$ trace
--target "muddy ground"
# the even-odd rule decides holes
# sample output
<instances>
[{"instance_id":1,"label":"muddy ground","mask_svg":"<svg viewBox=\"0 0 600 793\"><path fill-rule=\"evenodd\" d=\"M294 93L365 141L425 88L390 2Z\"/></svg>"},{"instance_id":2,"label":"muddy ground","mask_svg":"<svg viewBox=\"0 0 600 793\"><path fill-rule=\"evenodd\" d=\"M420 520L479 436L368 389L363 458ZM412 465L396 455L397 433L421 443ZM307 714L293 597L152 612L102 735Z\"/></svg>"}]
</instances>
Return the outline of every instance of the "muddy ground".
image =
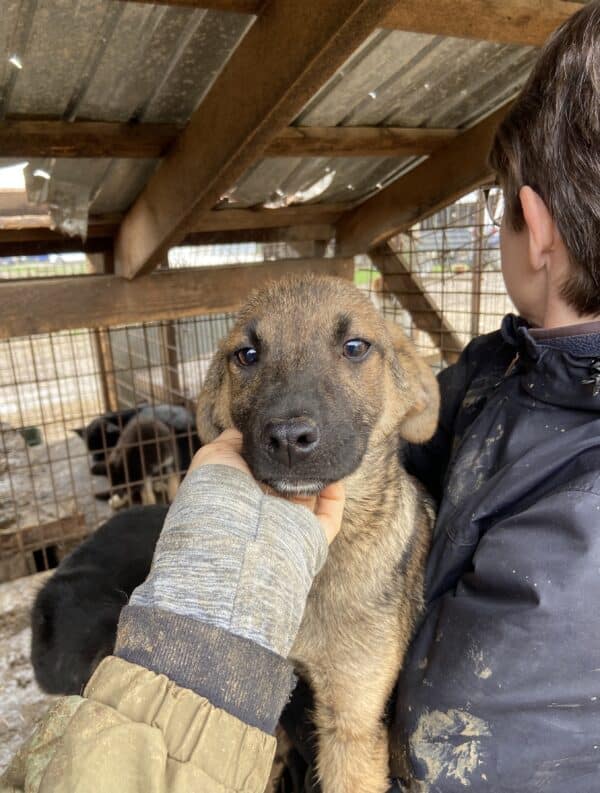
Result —
<instances>
[{"instance_id":1,"label":"muddy ground","mask_svg":"<svg viewBox=\"0 0 600 793\"><path fill-rule=\"evenodd\" d=\"M0 585L0 774L24 739L28 737L55 697L43 693L36 684L30 661L30 649L31 631L29 625L29 614L36 592L51 573L42 573Z\"/></svg>"}]
</instances>

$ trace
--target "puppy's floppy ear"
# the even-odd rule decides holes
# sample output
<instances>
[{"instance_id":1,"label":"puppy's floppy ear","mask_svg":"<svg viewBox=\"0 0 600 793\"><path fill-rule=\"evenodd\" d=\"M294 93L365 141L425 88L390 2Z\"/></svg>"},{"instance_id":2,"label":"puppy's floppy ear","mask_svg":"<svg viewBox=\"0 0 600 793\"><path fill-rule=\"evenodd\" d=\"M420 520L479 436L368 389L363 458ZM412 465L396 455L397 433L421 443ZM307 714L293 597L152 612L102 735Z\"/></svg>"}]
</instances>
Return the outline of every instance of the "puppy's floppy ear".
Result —
<instances>
[{"instance_id":1,"label":"puppy's floppy ear","mask_svg":"<svg viewBox=\"0 0 600 793\"><path fill-rule=\"evenodd\" d=\"M399 381L400 390L404 397L404 413L399 426L400 435L411 443L424 443L432 437L437 427L440 397L437 380L430 367L417 352L413 345L406 337L396 322L386 322L387 330L391 337L396 355L397 368L395 374Z\"/></svg>"},{"instance_id":2,"label":"puppy's floppy ear","mask_svg":"<svg viewBox=\"0 0 600 793\"><path fill-rule=\"evenodd\" d=\"M227 359L221 346L214 355L198 398L196 417L197 431L202 445L209 443L217 437L224 430L233 426L230 414L230 388Z\"/></svg>"}]
</instances>

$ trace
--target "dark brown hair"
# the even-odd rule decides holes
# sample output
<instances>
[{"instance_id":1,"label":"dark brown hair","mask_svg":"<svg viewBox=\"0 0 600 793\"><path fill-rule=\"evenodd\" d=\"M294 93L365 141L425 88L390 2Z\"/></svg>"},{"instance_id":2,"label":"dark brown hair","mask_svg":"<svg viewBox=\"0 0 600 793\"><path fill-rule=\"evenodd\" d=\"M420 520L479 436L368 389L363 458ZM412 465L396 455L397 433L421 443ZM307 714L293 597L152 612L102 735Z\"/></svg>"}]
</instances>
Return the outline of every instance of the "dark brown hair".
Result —
<instances>
[{"instance_id":1,"label":"dark brown hair","mask_svg":"<svg viewBox=\"0 0 600 793\"><path fill-rule=\"evenodd\" d=\"M525 226L519 195L520 187L528 185L542 197L556 223L569 254L573 272L563 285L562 297L581 314L600 314L600 2L594 0L568 19L546 43L524 88L496 133L490 156L491 167L496 171L505 195L507 222L517 232Z\"/></svg>"}]
</instances>

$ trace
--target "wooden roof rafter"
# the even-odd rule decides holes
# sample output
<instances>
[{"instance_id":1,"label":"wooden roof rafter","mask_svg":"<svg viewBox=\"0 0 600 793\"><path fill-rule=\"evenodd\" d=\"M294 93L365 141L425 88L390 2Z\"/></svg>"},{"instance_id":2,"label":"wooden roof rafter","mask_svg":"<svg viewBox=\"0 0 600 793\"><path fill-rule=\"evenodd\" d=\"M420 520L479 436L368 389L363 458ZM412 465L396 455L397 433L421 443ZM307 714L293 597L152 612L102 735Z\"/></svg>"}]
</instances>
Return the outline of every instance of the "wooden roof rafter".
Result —
<instances>
[{"instance_id":1,"label":"wooden roof rafter","mask_svg":"<svg viewBox=\"0 0 600 793\"><path fill-rule=\"evenodd\" d=\"M212 209L223 195L264 152L268 145L290 124L307 102L380 24L385 15L394 7L396 0L306 0L301 5L294 0L271 0L266 5L221 72L184 131L136 200L122 223L115 246L116 272L130 278L149 272L163 260L169 248L178 243L191 229L199 213Z\"/></svg>"},{"instance_id":2,"label":"wooden roof rafter","mask_svg":"<svg viewBox=\"0 0 600 793\"><path fill-rule=\"evenodd\" d=\"M330 239L335 233L335 224L350 207L346 204L311 204L271 209L258 208L244 209L235 208L209 211L200 214L182 244L221 244L244 241L271 241L323 240ZM112 250L115 237L122 219L121 215L90 217L86 242L76 237L67 237L46 226L17 228L12 222L2 227L7 219L0 217L0 255L31 255L50 252L55 253L69 252L102 253Z\"/></svg>"},{"instance_id":3,"label":"wooden roof rafter","mask_svg":"<svg viewBox=\"0 0 600 793\"><path fill-rule=\"evenodd\" d=\"M137 124L83 121L70 122L23 119L11 119L0 122L0 150L5 157L52 158L104 157L111 158L162 158L168 151L184 128L171 124ZM303 157L414 156L430 154L456 136L457 130L389 127L287 127L265 149L263 157Z\"/></svg>"},{"instance_id":4,"label":"wooden roof rafter","mask_svg":"<svg viewBox=\"0 0 600 793\"><path fill-rule=\"evenodd\" d=\"M510 102L466 131L394 182L355 208L344 214L337 224L338 250L345 255L365 252L438 211L472 190L491 180L493 173L488 164L488 154L496 128L510 107Z\"/></svg>"},{"instance_id":5,"label":"wooden roof rafter","mask_svg":"<svg viewBox=\"0 0 600 793\"><path fill-rule=\"evenodd\" d=\"M397 0L396 5L382 21L379 27L427 34L484 40L532 46L540 46L556 28L581 6L579 0L428 0L427 4L419 0ZM265 0L133 0L138 3L195 8L203 8L259 15Z\"/></svg>"}]
</instances>

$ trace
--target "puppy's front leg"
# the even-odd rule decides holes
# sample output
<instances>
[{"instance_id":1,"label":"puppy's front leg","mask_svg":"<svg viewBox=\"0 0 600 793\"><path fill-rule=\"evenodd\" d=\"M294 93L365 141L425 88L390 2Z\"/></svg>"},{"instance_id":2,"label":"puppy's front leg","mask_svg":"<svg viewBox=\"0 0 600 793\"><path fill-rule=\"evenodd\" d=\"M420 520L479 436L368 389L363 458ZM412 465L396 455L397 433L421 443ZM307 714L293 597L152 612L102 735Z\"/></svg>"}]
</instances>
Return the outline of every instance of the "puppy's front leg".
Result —
<instances>
[{"instance_id":1,"label":"puppy's front leg","mask_svg":"<svg viewBox=\"0 0 600 793\"><path fill-rule=\"evenodd\" d=\"M318 757L317 770L323 793L385 793L389 789L388 768L388 743L387 732L381 722L356 724L352 730L342 723L346 721L348 714L332 713L325 710L316 716L318 736Z\"/></svg>"},{"instance_id":2,"label":"puppy's front leg","mask_svg":"<svg viewBox=\"0 0 600 793\"><path fill-rule=\"evenodd\" d=\"M388 734L383 722L384 710L398 669L396 661L386 664L386 659L378 658L379 665L369 662L373 660L368 658L339 669L336 675L329 671L326 680L314 681L316 705L315 718L318 740L318 773L324 793L386 793L389 787Z\"/></svg>"}]
</instances>

